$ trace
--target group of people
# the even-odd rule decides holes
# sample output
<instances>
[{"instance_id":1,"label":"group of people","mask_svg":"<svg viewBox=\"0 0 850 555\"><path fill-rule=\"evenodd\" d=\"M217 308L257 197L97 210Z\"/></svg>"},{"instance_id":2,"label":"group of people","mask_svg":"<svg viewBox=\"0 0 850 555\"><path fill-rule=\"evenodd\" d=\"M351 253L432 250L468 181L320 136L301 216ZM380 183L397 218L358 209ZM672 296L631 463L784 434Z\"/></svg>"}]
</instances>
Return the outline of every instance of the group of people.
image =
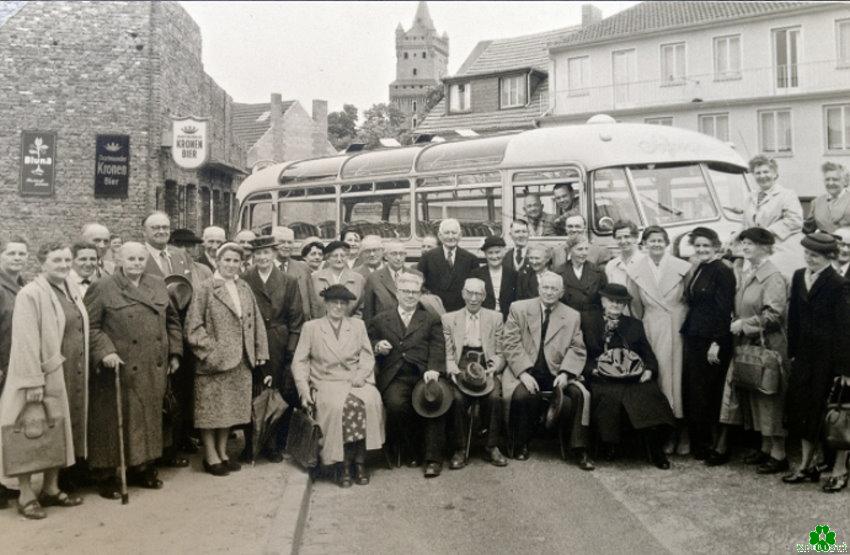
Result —
<instances>
[{"instance_id":1,"label":"group of people","mask_svg":"<svg viewBox=\"0 0 850 555\"><path fill-rule=\"evenodd\" d=\"M279 226L263 237L243 229L228 242L224 229L209 226L198 239L190 230L172 230L168 215L156 211L142 221L143 241L113 245L106 227L89 223L73 246L51 241L38 247L39 276L24 284L30 245L18 236L0 245L0 425L23 427L59 416L64 457L43 462L44 484L39 496L32 490L31 471L16 471L16 444L0 445L0 464L6 479L0 502L18 496L17 509L25 518L45 518L45 506L79 506L78 485L93 480L104 497L119 498L119 441L122 445L130 485L161 489L157 466L188 466L184 455L202 447L204 471L222 477L241 469L226 448L234 427L245 431L244 461L260 450L271 462L283 460L288 417L266 445L252 446L251 400L266 388L276 388L291 407L300 406L314 417L324 434L320 457L342 487L369 483L365 452L383 447L389 456L409 466L423 466L427 479L466 465L478 427L484 440L484 459L497 466L529 459L533 438L549 431L582 470L594 470L590 447L594 444L606 459L615 457L628 436L642 437L655 467L668 470L673 451L717 466L730 460L730 430L742 426L760 434L761 446L743 459L763 474L782 473L785 483L815 481L829 469L825 492L847 487L847 451L832 452L822 443L824 410L835 378L850 386L850 281L850 216L843 216L844 188L816 202L806 235L799 201L778 185L774 161L757 157L750 165L759 187L735 241L742 257L732 262L716 231L698 226L688 236L695 255L687 261L671 255L668 231L656 225L640 231L633 222L617 221L612 228L618 255L591 243L571 188L560 187L564 244L556 250L530 240L542 225L517 218L510 227L511 249L501 237L488 236L481 247L485 262L460 246L461 225L446 218L415 266L407 266L405 244L344 229L338 241L303 240L296 258L294 231ZM777 390L765 393L741 388L735 380L735 352L746 345L763 345L782 357ZM800 440L801 463L791 470L786 453L786 435ZM842 168L823 167L828 181Z\"/></svg>"}]
</instances>

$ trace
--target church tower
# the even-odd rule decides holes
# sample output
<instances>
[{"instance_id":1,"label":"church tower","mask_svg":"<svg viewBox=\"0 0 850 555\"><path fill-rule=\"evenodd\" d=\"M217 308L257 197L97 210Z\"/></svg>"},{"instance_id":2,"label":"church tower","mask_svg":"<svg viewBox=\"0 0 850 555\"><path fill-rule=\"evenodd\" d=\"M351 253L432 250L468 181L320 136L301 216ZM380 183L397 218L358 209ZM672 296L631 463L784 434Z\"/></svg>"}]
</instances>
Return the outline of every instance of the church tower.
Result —
<instances>
[{"instance_id":1,"label":"church tower","mask_svg":"<svg viewBox=\"0 0 850 555\"><path fill-rule=\"evenodd\" d=\"M412 26L405 32L400 22L396 29L396 79L389 86L389 102L407 115L410 128L415 127L424 115L425 101L431 88L442 86L440 80L446 75L449 51L449 39L447 33L438 36L425 1L419 1Z\"/></svg>"}]
</instances>

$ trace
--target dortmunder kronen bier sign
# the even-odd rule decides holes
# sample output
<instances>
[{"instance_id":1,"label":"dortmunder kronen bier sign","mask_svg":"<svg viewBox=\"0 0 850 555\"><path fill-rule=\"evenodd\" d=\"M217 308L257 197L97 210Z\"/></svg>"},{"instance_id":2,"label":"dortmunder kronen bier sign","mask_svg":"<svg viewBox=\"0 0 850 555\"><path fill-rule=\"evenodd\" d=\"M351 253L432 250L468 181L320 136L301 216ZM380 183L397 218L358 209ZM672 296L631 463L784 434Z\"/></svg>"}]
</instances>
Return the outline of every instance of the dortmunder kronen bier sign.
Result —
<instances>
[{"instance_id":1,"label":"dortmunder kronen bier sign","mask_svg":"<svg viewBox=\"0 0 850 555\"><path fill-rule=\"evenodd\" d=\"M171 150L173 160L179 167L190 170L199 168L206 162L209 154L207 127L207 120L192 117L174 119L172 123L172 139Z\"/></svg>"}]
</instances>

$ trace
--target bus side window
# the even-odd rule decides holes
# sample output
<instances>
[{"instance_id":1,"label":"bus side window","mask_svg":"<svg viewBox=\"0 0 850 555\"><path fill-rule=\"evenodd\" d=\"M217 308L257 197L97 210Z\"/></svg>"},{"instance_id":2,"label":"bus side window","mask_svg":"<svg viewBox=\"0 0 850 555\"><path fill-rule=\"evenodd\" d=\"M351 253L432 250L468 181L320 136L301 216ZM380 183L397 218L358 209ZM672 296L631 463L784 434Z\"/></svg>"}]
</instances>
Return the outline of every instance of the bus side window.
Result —
<instances>
[{"instance_id":1,"label":"bus side window","mask_svg":"<svg viewBox=\"0 0 850 555\"><path fill-rule=\"evenodd\" d=\"M422 189L418 190L416 196L417 212L416 233L420 237L430 234L436 234L440 221L449 218L457 219L460 223L463 237L471 237L502 236L502 203L500 187L480 187L433 191Z\"/></svg>"},{"instance_id":2,"label":"bus side window","mask_svg":"<svg viewBox=\"0 0 850 555\"><path fill-rule=\"evenodd\" d=\"M593 229L598 233L604 234L612 231L615 222L620 220L629 221L640 227L641 223L638 208L630 191L624 170L620 168L609 168L595 171L592 176L593 211L592 218Z\"/></svg>"},{"instance_id":3,"label":"bus side window","mask_svg":"<svg viewBox=\"0 0 850 555\"><path fill-rule=\"evenodd\" d=\"M259 235L270 234L272 226L272 211L271 196L263 196L269 200L263 202L261 199L256 202L249 202L245 204L241 216L240 229L248 229Z\"/></svg>"},{"instance_id":4,"label":"bus side window","mask_svg":"<svg viewBox=\"0 0 850 555\"><path fill-rule=\"evenodd\" d=\"M344 186L341 203L343 227L356 227L362 236L375 235L385 238L409 239L411 215L409 188L409 181L396 181L371 184ZM346 190L353 191L347 195Z\"/></svg>"},{"instance_id":5,"label":"bus side window","mask_svg":"<svg viewBox=\"0 0 850 555\"><path fill-rule=\"evenodd\" d=\"M295 199L281 199L278 204L278 225L292 228L296 241L310 237L316 237L326 240L337 238L336 225L336 199L332 197L328 198L301 198Z\"/></svg>"},{"instance_id":6,"label":"bus side window","mask_svg":"<svg viewBox=\"0 0 850 555\"><path fill-rule=\"evenodd\" d=\"M529 185L514 188L515 204L514 212L518 217L528 221L531 237L566 235L562 219L558 222L557 208L553 195L554 185Z\"/></svg>"}]
</instances>

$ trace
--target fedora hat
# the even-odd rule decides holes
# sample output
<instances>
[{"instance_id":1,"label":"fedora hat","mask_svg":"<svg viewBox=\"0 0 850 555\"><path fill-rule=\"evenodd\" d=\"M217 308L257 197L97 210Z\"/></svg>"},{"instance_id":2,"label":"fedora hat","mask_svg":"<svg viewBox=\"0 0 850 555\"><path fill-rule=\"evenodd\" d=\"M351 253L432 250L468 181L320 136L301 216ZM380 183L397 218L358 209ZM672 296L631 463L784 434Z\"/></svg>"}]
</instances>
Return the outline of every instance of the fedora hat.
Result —
<instances>
[{"instance_id":1,"label":"fedora hat","mask_svg":"<svg viewBox=\"0 0 850 555\"><path fill-rule=\"evenodd\" d=\"M599 294L604 297L614 301L625 302L629 302L633 299L625 286L615 283L609 283L600 289Z\"/></svg>"},{"instance_id":2,"label":"fedora hat","mask_svg":"<svg viewBox=\"0 0 850 555\"><path fill-rule=\"evenodd\" d=\"M553 429L558 422L564 405L564 397L563 390L559 387L555 387L553 391L545 417L545 429Z\"/></svg>"},{"instance_id":3,"label":"fedora hat","mask_svg":"<svg viewBox=\"0 0 850 555\"><path fill-rule=\"evenodd\" d=\"M453 394L450 386L446 381L438 379L427 383L423 380L419 381L414 388L412 394L412 404L414 409L417 414L425 418L436 418L441 416L449 410L453 400Z\"/></svg>"},{"instance_id":4,"label":"fedora hat","mask_svg":"<svg viewBox=\"0 0 850 555\"><path fill-rule=\"evenodd\" d=\"M469 396L476 397L480 397L488 395L494 389L495 383L492 374L487 372L485 368L480 363L472 361L464 366L459 374L453 376L453 380L461 392Z\"/></svg>"},{"instance_id":5,"label":"fedora hat","mask_svg":"<svg viewBox=\"0 0 850 555\"><path fill-rule=\"evenodd\" d=\"M267 235L263 235L255 238L248 241L251 250L254 251L267 248L274 248L282 244L276 240L273 236Z\"/></svg>"},{"instance_id":6,"label":"fedora hat","mask_svg":"<svg viewBox=\"0 0 850 555\"><path fill-rule=\"evenodd\" d=\"M179 274L172 274L164 278L167 290L170 298L173 304L178 311L182 311L186 309L191 302L193 291L193 287L190 280L184 276Z\"/></svg>"}]
</instances>

